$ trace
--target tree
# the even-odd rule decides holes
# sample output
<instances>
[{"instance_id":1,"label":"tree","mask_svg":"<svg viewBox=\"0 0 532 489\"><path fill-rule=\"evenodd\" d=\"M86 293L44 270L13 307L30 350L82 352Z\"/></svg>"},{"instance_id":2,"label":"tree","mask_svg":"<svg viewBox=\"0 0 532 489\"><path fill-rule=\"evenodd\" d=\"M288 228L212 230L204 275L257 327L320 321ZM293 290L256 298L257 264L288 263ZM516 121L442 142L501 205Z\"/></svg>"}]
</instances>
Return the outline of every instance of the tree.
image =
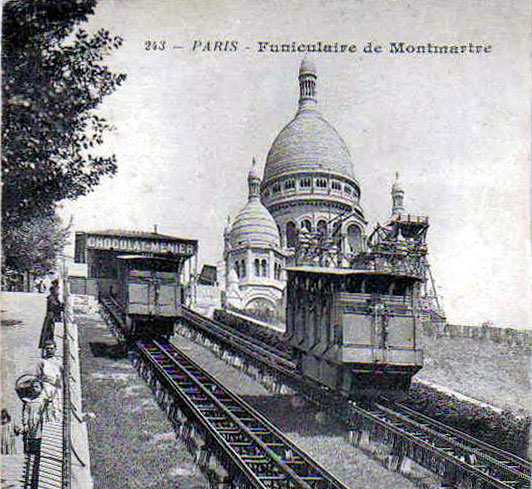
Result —
<instances>
[{"instance_id":1,"label":"tree","mask_svg":"<svg viewBox=\"0 0 532 489\"><path fill-rule=\"evenodd\" d=\"M3 276L14 281L15 288L20 289L22 277L30 274L34 277L43 277L52 272L55 268L57 256L65 246L69 232L69 226L63 227L60 220L57 216L39 216L25 222L17 227L4 229L4 247Z\"/></svg>"},{"instance_id":2,"label":"tree","mask_svg":"<svg viewBox=\"0 0 532 489\"><path fill-rule=\"evenodd\" d=\"M9 248L9 241L18 227L39 219L44 223L54 219L56 204L65 199L74 199L93 190L102 177L116 173L116 160L114 155L101 155L96 150L103 142L103 135L111 126L94 111L105 97L114 92L124 79L126 75L112 73L102 62L109 53L121 45L122 39L102 29L92 36L78 26L94 11L96 0L45 0L23 1L12 0L4 4L2 34L2 118L2 211L4 244Z\"/></svg>"}]
</instances>

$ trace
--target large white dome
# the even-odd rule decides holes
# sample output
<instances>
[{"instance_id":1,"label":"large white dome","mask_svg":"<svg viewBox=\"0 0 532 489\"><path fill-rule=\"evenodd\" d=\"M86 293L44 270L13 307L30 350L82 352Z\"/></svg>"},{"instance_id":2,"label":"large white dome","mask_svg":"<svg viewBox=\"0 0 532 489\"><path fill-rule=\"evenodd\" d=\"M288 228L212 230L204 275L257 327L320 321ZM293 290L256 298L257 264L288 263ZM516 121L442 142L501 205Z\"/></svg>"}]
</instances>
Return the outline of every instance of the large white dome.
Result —
<instances>
[{"instance_id":1,"label":"large white dome","mask_svg":"<svg viewBox=\"0 0 532 489\"><path fill-rule=\"evenodd\" d=\"M313 172L342 176L351 180L355 180L350 154L345 143L332 125L327 122L318 109L316 92L317 74L314 64L309 59L304 59L301 64L298 75L300 88L299 109L295 117L281 131L274 141L267 156L263 179L263 186L269 185L271 181L284 175Z\"/></svg>"},{"instance_id":2,"label":"large white dome","mask_svg":"<svg viewBox=\"0 0 532 489\"><path fill-rule=\"evenodd\" d=\"M339 175L354 179L353 169L349 152L345 143L334 128L324 119L318 110L299 111L296 116L289 124L285 126L274 141L267 156L263 180L264 184L283 175L294 173L312 171Z\"/></svg>"}]
</instances>

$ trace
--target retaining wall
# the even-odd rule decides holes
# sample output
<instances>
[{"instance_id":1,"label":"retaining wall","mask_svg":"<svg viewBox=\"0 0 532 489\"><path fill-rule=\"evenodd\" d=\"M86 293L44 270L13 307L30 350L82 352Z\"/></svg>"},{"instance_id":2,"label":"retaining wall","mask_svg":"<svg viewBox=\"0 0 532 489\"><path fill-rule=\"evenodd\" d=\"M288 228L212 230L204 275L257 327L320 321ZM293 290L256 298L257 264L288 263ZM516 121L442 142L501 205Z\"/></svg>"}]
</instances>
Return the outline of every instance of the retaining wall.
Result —
<instances>
[{"instance_id":1,"label":"retaining wall","mask_svg":"<svg viewBox=\"0 0 532 489\"><path fill-rule=\"evenodd\" d=\"M486 341L492 341L498 343L505 343L511 346L520 346L529 348L532 347L532 331L528 330L520 330L484 325L480 326L460 325L456 325L444 323L437 323L424 324L424 334L430 337L469 338L474 338Z\"/></svg>"}]
</instances>

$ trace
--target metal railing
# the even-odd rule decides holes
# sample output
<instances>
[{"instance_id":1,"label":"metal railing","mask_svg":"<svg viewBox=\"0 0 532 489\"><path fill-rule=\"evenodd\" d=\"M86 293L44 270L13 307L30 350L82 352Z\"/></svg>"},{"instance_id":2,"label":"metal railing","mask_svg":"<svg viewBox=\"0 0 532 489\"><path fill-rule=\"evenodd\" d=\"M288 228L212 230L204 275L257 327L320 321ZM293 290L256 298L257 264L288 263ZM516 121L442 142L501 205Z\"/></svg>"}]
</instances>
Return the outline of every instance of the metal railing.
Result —
<instances>
[{"instance_id":1,"label":"metal railing","mask_svg":"<svg viewBox=\"0 0 532 489\"><path fill-rule=\"evenodd\" d=\"M62 420L63 442L63 448L61 489L70 489L71 485L71 452L72 448L71 431L71 404L70 381L70 343L69 320L68 295L68 281L66 267L63 273L63 373L63 416Z\"/></svg>"}]
</instances>

